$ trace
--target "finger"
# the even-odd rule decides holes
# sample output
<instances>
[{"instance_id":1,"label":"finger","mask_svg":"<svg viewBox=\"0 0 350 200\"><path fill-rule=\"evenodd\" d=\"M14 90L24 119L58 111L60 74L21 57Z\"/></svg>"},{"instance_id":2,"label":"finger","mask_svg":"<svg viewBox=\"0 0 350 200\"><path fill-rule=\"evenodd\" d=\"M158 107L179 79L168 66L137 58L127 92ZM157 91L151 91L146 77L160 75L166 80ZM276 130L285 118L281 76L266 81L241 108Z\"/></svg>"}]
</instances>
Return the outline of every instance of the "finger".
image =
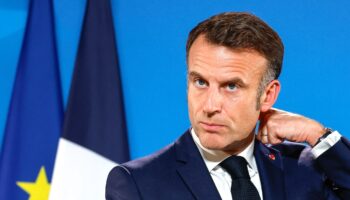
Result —
<instances>
[{"instance_id":1,"label":"finger","mask_svg":"<svg viewBox=\"0 0 350 200\"><path fill-rule=\"evenodd\" d=\"M260 122L259 121L258 126L257 139L260 140L261 140L261 137L263 133L262 134L262 130L265 125L264 125Z\"/></svg>"},{"instance_id":2,"label":"finger","mask_svg":"<svg viewBox=\"0 0 350 200\"><path fill-rule=\"evenodd\" d=\"M259 122L258 126L259 125L258 127L257 138L259 140L261 140L262 130L262 126L260 122Z\"/></svg>"},{"instance_id":3,"label":"finger","mask_svg":"<svg viewBox=\"0 0 350 200\"><path fill-rule=\"evenodd\" d=\"M269 144L275 145L283 142L283 139L282 139L278 137L277 136L277 135L272 132L270 132L267 137L268 137L268 140Z\"/></svg>"},{"instance_id":4,"label":"finger","mask_svg":"<svg viewBox=\"0 0 350 200\"><path fill-rule=\"evenodd\" d=\"M265 144L268 144L269 142L269 136L268 131L266 126L262 127L262 129L260 135L260 141Z\"/></svg>"}]
</instances>

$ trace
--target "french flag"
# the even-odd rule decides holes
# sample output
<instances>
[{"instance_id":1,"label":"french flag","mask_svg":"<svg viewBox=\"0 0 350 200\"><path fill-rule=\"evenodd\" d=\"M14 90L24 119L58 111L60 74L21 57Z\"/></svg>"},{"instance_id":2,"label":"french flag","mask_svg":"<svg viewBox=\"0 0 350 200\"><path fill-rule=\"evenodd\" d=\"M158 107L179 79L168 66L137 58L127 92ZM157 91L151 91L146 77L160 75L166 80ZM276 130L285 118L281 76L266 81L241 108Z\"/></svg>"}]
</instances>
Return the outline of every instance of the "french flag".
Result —
<instances>
[{"instance_id":1,"label":"french flag","mask_svg":"<svg viewBox=\"0 0 350 200\"><path fill-rule=\"evenodd\" d=\"M118 65L118 61L111 9L109 0L88 0L87 3L84 19L71 87L68 103L64 119L63 132L60 139L55 164L50 194L50 200L91 199L104 199L105 184L108 173L118 163L124 162L129 160L129 151L127 137L126 124L124 114L122 90Z\"/></svg>"}]
</instances>

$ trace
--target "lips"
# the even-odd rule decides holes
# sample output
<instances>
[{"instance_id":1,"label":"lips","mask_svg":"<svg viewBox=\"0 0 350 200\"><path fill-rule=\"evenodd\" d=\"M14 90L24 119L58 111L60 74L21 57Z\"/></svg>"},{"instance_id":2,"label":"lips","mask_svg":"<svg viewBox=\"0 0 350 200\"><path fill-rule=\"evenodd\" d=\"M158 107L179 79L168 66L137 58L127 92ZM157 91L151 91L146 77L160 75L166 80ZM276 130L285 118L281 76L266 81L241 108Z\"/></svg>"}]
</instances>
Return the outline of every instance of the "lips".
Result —
<instances>
[{"instance_id":1,"label":"lips","mask_svg":"<svg viewBox=\"0 0 350 200\"><path fill-rule=\"evenodd\" d=\"M209 132L213 133L221 131L225 126L221 124L214 123L208 122L199 122L200 125L203 129L204 130L207 132Z\"/></svg>"}]
</instances>

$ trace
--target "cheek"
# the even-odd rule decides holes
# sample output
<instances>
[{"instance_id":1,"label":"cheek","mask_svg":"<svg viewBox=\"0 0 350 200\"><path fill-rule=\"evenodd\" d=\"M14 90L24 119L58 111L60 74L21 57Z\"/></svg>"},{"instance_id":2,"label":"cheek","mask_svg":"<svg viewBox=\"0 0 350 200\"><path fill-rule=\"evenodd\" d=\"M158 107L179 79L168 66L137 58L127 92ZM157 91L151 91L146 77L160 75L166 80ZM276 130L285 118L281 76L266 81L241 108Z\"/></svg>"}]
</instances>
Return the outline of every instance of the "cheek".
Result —
<instances>
[{"instance_id":1,"label":"cheek","mask_svg":"<svg viewBox=\"0 0 350 200\"><path fill-rule=\"evenodd\" d=\"M257 122L259 117L259 113L256 109L256 107L255 103L253 104L248 105L250 106L244 107L246 108L243 112L244 114L241 119L241 123L243 124L245 131L250 132L255 128Z\"/></svg>"},{"instance_id":2,"label":"cheek","mask_svg":"<svg viewBox=\"0 0 350 200\"><path fill-rule=\"evenodd\" d=\"M193 113L191 114L198 112L199 109L201 108L203 99L202 94L201 94L193 89L192 90L190 86L188 89L187 99L188 103L188 107L190 114Z\"/></svg>"},{"instance_id":3,"label":"cheek","mask_svg":"<svg viewBox=\"0 0 350 200\"><path fill-rule=\"evenodd\" d=\"M194 96L189 90L188 93L187 99L188 103L188 109L189 117L192 124L194 119L194 117L196 112L198 112L198 106L199 108L198 102Z\"/></svg>"},{"instance_id":4,"label":"cheek","mask_svg":"<svg viewBox=\"0 0 350 200\"><path fill-rule=\"evenodd\" d=\"M225 108L227 114L230 118L232 121L236 122L237 125L245 127L245 126L250 127L251 127L253 123L255 126L256 120L257 122L259 116L259 112L256 109L256 101L255 97L254 99L250 97L251 98L231 98L230 101L226 101Z\"/></svg>"}]
</instances>

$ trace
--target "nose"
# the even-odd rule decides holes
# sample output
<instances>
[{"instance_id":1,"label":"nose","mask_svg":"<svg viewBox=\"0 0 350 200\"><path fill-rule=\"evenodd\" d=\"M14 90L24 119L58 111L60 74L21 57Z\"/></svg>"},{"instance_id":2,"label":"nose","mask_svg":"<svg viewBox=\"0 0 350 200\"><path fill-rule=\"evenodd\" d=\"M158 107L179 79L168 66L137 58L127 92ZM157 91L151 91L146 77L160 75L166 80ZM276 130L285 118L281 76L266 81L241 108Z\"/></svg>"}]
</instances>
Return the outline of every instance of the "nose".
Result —
<instances>
[{"instance_id":1,"label":"nose","mask_svg":"<svg viewBox=\"0 0 350 200\"><path fill-rule=\"evenodd\" d=\"M204 107L203 108L204 113L208 115L209 117L213 115L221 112L222 106L222 102L223 98L219 91L219 89L215 88L210 88L210 89L206 91L208 92Z\"/></svg>"}]
</instances>

